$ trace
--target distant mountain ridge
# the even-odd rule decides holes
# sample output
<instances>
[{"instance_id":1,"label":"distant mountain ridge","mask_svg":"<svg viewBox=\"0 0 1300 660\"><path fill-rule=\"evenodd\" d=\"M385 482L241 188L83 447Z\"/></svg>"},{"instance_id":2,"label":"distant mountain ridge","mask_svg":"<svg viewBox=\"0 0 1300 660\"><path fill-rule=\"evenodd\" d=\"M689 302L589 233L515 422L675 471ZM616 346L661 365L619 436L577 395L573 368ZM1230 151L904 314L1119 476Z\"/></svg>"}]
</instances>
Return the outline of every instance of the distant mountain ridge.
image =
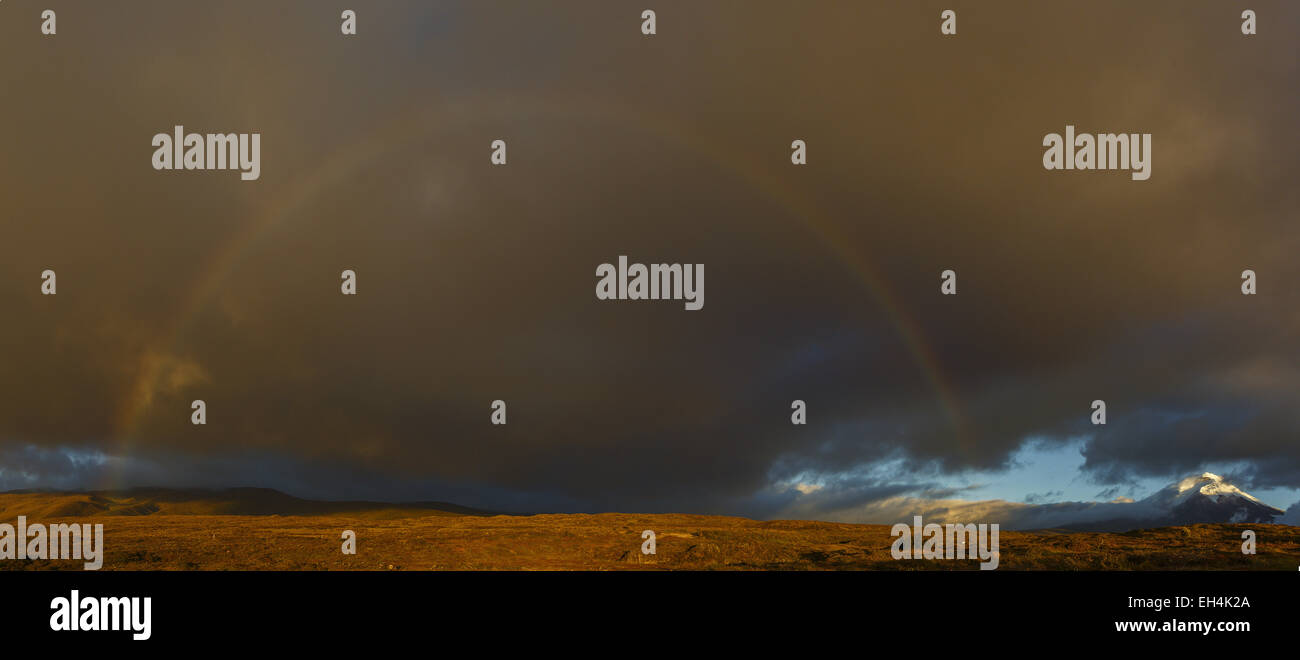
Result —
<instances>
[{"instance_id":1,"label":"distant mountain ridge","mask_svg":"<svg viewBox=\"0 0 1300 660\"><path fill-rule=\"evenodd\" d=\"M997 523L1005 530L1043 530L1113 532L1204 524L1278 524L1297 525L1300 521L1300 502L1292 506L1290 512L1267 504L1213 473L1201 472L1178 480L1137 501L1123 497L1107 501L1065 501L1038 503L985 500L933 499L902 496L887 498L867 507L862 521L879 524L892 524L908 521L918 515L935 523Z\"/></svg>"},{"instance_id":2,"label":"distant mountain ridge","mask_svg":"<svg viewBox=\"0 0 1300 660\"><path fill-rule=\"evenodd\" d=\"M86 516L203 515L252 515L319 516L340 515L374 518L393 518L444 515L489 516L497 513L444 502L422 502L392 503L365 501L324 501L303 499L272 489L247 487L223 489L134 488L125 490L72 492L65 491L17 490L0 493L0 519L24 516L43 519Z\"/></svg>"},{"instance_id":3,"label":"distant mountain ridge","mask_svg":"<svg viewBox=\"0 0 1300 660\"><path fill-rule=\"evenodd\" d=\"M1131 529L1176 526L1203 523L1275 523L1285 514L1284 510L1266 504L1212 473L1205 472L1198 475L1193 475L1165 487L1146 498L1135 502L1104 504L1105 510L1116 515L1112 518L1097 516L1094 520L1061 525L1060 528L1083 531L1123 531Z\"/></svg>"}]
</instances>

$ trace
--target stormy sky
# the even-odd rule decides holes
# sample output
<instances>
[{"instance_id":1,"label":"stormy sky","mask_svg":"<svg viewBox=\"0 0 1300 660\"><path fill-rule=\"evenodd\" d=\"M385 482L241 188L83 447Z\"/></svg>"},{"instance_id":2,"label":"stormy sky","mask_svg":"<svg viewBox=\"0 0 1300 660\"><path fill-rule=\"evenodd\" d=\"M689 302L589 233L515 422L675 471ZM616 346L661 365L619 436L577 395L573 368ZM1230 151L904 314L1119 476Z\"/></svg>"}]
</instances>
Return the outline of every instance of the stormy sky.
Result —
<instances>
[{"instance_id":1,"label":"stormy sky","mask_svg":"<svg viewBox=\"0 0 1300 660\"><path fill-rule=\"evenodd\" d=\"M867 520L896 499L1039 502L1133 496L1211 466L1247 489L1294 498L1300 493L1299 96L1296 4L1257 1L1258 35L1242 36L1238 5L1215 2L582 2L9 2L0 3L0 473L0 489L255 485L318 498L437 499L510 511L668 511ZM199 133L261 133L261 179L243 182L235 172L154 171L151 137L179 125ZM705 306L595 299L595 267L623 255L633 262L705 264ZM1091 133L1152 133L1152 174L1044 171L1042 138L1069 126ZM957 10L958 36L939 35L939 12ZM940 272L957 271L958 296L939 295ZM341 9L357 10L357 36L340 35ZM40 9L57 11L57 36L40 34ZM341 270L357 272L358 296L340 295ZM1107 401L1108 425L1089 424L1092 400ZM808 425L790 424L791 400L807 401ZM489 163L494 139L508 142L508 166ZM641 10L656 9L658 34L641 35ZM58 294L40 295L41 271L56 270ZM207 402L207 425L190 425L191 400ZM508 425L490 424L492 400L508 403ZM793 139L808 143L808 165L790 164ZM1242 270L1258 273L1258 295L1241 295Z\"/></svg>"}]
</instances>

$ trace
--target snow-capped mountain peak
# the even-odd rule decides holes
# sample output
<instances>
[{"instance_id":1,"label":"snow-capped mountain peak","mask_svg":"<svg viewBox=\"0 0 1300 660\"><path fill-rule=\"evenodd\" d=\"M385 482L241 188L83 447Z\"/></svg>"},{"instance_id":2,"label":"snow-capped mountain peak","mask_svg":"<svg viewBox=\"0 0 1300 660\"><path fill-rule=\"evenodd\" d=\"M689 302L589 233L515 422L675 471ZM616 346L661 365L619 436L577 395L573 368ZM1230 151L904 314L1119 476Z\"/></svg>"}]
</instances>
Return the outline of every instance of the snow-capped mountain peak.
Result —
<instances>
[{"instance_id":1,"label":"snow-capped mountain peak","mask_svg":"<svg viewBox=\"0 0 1300 660\"><path fill-rule=\"evenodd\" d=\"M1283 510L1267 505L1213 473L1205 472L1199 475L1192 475L1160 490L1141 502L1154 510L1164 512L1177 521L1193 522L1266 523L1283 514Z\"/></svg>"},{"instance_id":2,"label":"snow-capped mountain peak","mask_svg":"<svg viewBox=\"0 0 1300 660\"><path fill-rule=\"evenodd\" d=\"M1258 503L1258 499L1230 484L1224 481L1222 477L1209 472L1205 472L1198 476L1194 475L1181 480L1174 487L1182 498L1197 493L1202 495L1215 497L1224 496L1239 496Z\"/></svg>"},{"instance_id":3,"label":"snow-capped mountain peak","mask_svg":"<svg viewBox=\"0 0 1300 660\"><path fill-rule=\"evenodd\" d=\"M1205 483L1208 485L1216 485L1222 483L1222 477L1209 472L1205 472L1198 476L1193 475L1183 479L1176 484L1177 491L1182 492L1194 488L1199 484Z\"/></svg>"}]
</instances>

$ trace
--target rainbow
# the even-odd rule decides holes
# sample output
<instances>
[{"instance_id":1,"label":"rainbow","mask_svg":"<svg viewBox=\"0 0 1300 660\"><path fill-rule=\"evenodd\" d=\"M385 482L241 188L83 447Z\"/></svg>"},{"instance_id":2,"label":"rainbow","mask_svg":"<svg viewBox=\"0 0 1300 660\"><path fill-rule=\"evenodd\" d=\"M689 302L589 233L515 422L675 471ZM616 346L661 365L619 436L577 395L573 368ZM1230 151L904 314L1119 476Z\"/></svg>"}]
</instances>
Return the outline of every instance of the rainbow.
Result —
<instances>
[{"instance_id":1,"label":"rainbow","mask_svg":"<svg viewBox=\"0 0 1300 660\"><path fill-rule=\"evenodd\" d=\"M328 188L345 183L349 176L401 145L471 121L481 122L491 111L517 119L530 116L599 121L623 125L648 132L684 150L705 157L718 168L731 173L781 206L787 214L803 222L840 265L850 272L883 311L930 386L962 449L969 449L968 437L956 398L918 324L898 302L866 255L856 250L815 203L794 191L783 178L761 164L762 159L741 157L705 135L633 107L594 98L551 99L538 96L522 101L517 95L482 94L419 104L377 128L364 138L339 149L313 169L297 177L217 251L201 270L183 307L163 334L162 352L169 353L243 258L271 230L299 216L297 212ZM118 456L129 457L141 422L149 409L149 397L132 395L118 409L113 437ZM137 393L150 387L146 380L154 377L155 370L141 363L132 391ZM428 109L442 103L439 112L432 115Z\"/></svg>"}]
</instances>

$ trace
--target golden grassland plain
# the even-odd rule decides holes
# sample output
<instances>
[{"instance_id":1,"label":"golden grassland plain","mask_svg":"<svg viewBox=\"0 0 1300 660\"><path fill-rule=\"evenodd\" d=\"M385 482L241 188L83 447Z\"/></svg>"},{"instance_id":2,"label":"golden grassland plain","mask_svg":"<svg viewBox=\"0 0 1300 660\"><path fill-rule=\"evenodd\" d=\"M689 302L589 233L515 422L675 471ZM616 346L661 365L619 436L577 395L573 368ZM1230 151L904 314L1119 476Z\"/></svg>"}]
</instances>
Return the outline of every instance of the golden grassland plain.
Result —
<instances>
[{"instance_id":1,"label":"golden grassland plain","mask_svg":"<svg viewBox=\"0 0 1300 660\"><path fill-rule=\"evenodd\" d=\"M452 513L427 506L308 502L283 508L311 511L305 515L265 515L221 512L248 510L248 506L217 499L162 502L145 497L111 498L81 494L4 494L0 494L0 522L12 523L19 514L34 522L103 523L105 537L103 570L977 570L977 560L893 560L889 526L800 521L758 521L735 517L665 514L555 514L523 516ZM1300 565L1300 527L1283 525L1201 524L1117 533L1044 531L1000 533L1000 570L1296 570ZM0 570L81 569L82 561L0 561ZM643 556L641 532L648 529L657 533L657 554ZM343 555L341 533L351 529L357 534L357 554ZM1243 529L1257 533L1257 555L1241 553Z\"/></svg>"}]
</instances>

